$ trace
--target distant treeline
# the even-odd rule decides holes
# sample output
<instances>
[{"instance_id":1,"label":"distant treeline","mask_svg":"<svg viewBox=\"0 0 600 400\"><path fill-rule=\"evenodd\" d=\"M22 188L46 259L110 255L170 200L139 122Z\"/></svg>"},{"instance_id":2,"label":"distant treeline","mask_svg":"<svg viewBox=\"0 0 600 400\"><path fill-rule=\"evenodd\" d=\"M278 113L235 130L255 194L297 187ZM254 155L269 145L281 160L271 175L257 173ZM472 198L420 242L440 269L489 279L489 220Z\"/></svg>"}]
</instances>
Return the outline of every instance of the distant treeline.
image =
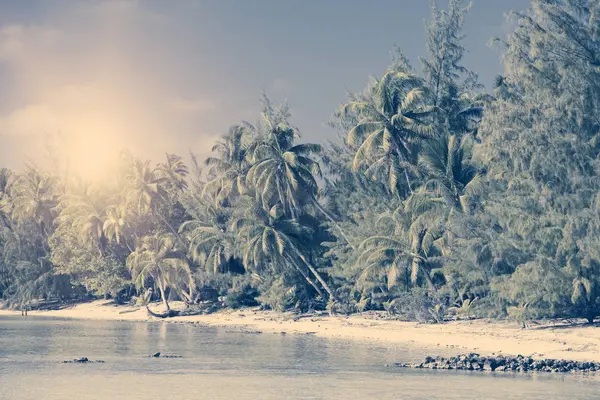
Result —
<instances>
[{"instance_id":1,"label":"distant treeline","mask_svg":"<svg viewBox=\"0 0 600 400\"><path fill-rule=\"evenodd\" d=\"M235 125L213 146L213 157L186 165L180 156L171 154L157 164L122 154L118 171L107 183L95 185L30 165L21 171L0 171L0 296L13 305L49 298L68 300L90 296L112 296L124 302L152 287L156 298L197 303L207 289L226 297L228 306L259 304L278 310L327 309L343 313L377 309L409 319L441 321L449 315L507 317L521 320L546 317L583 317L592 321L600 312L600 9L596 0L533 0L530 10L513 13L514 31L504 40L495 42L503 56L504 74L495 78L493 94L486 94L475 73L463 66L462 28L469 9L459 0L451 0L446 12L434 7L426 29L427 49L417 71L398 50L384 75L370 80L363 92L351 95L332 116L331 126L340 136L325 146L301 142L286 105L274 107L265 95L260 121Z\"/></svg>"}]
</instances>

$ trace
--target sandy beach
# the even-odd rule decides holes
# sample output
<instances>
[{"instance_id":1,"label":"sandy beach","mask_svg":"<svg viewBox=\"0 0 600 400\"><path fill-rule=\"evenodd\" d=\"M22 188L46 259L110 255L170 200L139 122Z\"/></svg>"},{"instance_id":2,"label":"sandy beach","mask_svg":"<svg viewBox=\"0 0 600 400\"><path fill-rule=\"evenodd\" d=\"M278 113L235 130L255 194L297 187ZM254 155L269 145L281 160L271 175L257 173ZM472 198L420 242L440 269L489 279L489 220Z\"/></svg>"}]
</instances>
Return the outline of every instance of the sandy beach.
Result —
<instances>
[{"instance_id":1,"label":"sandy beach","mask_svg":"<svg viewBox=\"0 0 600 400\"><path fill-rule=\"evenodd\" d=\"M600 361L600 327L586 325L581 321L577 323L568 323L559 321L547 322L524 329L518 324L513 322L476 320L447 322L443 324L424 324L377 319L369 316L299 316L295 314L247 309L222 311L208 315L182 316L161 320L149 316L144 308L116 305L110 301L100 300L79 304L58 310L44 311L30 311L28 315L81 319L125 321L151 321L171 323L194 323L210 326L239 327L252 332L298 334L312 334L325 338L383 342L387 344L407 344L431 349L432 353L441 348L452 348L459 352L473 351L482 354L528 355L537 358L568 359L582 361ZM0 310L0 315L21 315L20 311ZM157 310L161 307L154 305Z\"/></svg>"}]
</instances>

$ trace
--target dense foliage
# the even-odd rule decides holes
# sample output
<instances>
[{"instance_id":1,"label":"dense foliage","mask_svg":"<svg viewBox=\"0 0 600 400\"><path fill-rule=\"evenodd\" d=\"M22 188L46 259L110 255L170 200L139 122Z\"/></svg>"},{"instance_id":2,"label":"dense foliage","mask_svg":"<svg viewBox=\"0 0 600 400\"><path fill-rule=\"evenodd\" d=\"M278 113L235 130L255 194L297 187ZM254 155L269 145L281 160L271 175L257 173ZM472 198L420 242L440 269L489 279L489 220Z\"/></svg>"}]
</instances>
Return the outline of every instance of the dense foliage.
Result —
<instances>
[{"instance_id":1,"label":"dense foliage","mask_svg":"<svg viewBox=\"0 0 600 400\"><path fill-rule=\"evenodd\" d=\"M373 78L361 93L351 94L332 117L331 125L340 137L326 146L302 142L286 105L275 107L265 95L260 121L238 123L213 146L213 156L201 162L194 154L189 168L180 156L169 154L157 165L123 153L117 175L107 184L97 185L70 178L63 170L44 171L30 164L22 171L0 170L0 296L15 306L37 299L76 299L86 295L111 296L123 301L152 287L167 309L172 298L196 304L208 288L219 293L231 307L256 303L275 309L328 309L333 312L359 312L375 308L409 319L440 321L451 315L527 318L558 317L584 317L591 321L600 314L600 10L596 0L533 0L529 10L513 13L515 29L505 41L497 41L503 54L504 74L496 78L493 94L486 94L475 73L463 66L462 28L469 9L459 0L451 0L445 12L432 5L432 16L426 28L427 48L418 73L398 50L392 63L380 78Z\"/></svg>"}]
</instances>

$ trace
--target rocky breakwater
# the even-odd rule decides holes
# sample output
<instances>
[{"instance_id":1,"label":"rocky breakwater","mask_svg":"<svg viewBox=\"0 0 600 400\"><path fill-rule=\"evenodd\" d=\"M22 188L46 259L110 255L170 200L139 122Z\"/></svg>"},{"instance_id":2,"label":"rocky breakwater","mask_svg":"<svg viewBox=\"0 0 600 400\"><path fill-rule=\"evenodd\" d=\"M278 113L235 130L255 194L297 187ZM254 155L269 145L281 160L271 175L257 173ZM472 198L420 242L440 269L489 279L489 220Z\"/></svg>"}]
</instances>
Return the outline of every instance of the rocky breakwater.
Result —
<instances>
[{"instance_id":1,"label":"rocky breakwater","mask_svg":"<svg viewBox=\"0 0 600 400\"><path fill-rule=\"evenodd\" d=\"M505 356L501 355L493 356L482 356L476 353L470 353L447 358L443 357L427 357L422 362L410 364L396 363L393 366L422 369L436 369L455 370L509 372L541 372L556 373L579 372L593 372L600 371L600 363L550 359L536 359L520 355L516 356Z\"/></svg>"}]
</instances>

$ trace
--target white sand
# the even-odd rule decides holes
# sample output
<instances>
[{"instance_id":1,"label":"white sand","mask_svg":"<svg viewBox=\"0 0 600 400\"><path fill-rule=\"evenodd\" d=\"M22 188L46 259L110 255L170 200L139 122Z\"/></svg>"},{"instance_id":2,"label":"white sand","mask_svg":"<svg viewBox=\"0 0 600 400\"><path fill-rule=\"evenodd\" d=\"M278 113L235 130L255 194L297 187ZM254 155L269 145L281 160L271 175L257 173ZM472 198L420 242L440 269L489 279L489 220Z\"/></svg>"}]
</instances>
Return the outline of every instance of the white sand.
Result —
<instances>
[{"instance_id":1,"label":"white sand","mask_svg":"<svg viewBox=\"0 0 600 400\"><path fill-rule=\"evenodd\" d=\"M224 311L208 315L174 317L162 321L173 323L196 323L209 326L239 326L249 330L270 333L313 333L319 337L383 342L389 344L412 344L419 347L431 348L433 354L437 348L454 347L459 352L475 351L482 354L501 353L509 355L530 355L536 358L551 358L587 361L600 361L600 328L594 326L570 325L558 321L523 329L517 323L479 320L449 322L442 324L422 324L406 322L380 320L356 315L348 317L339 316L333 317L326 316L306 317L294 321L297 315L245 309ZM127 306L118 306L108 301L101 300L52 311L30 311L28 315L34 315L79 319L139 321L157 320L148 316L145 309ZM21 315L20 311L0 310L0 315Z\"/></svg>"}]
</instances>

